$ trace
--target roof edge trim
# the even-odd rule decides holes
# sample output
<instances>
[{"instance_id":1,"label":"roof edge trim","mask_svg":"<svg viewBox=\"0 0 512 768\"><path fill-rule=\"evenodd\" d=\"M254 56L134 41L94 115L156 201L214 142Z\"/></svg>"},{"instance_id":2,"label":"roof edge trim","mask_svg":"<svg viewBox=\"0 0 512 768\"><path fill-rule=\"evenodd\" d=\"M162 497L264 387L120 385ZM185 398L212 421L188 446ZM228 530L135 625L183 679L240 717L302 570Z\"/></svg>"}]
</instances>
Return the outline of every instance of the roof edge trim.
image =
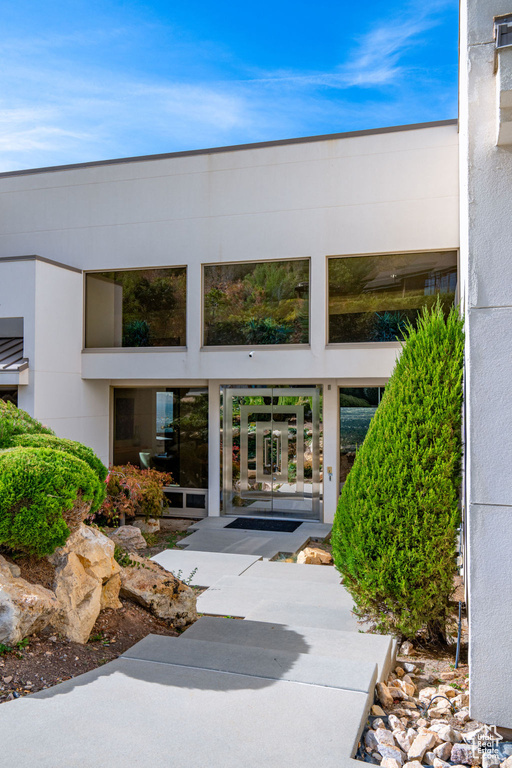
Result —
<instances>
[{"instance_id":1,"label":"roof edge trim","mask_svg":"<svg viewBox=\"0 0 512 768\"><path fill-rule=\"evenodd\" d=\"M0 257L0 263L26 261L39 261L45 263L77 273L82 275L83 270L48 258L37 255L23 255L19 256L12 256Z\"/></svg>"},{"instance_id":2,"label":"roof edge trim","mask_svg":"<svg viewBox=\"0 0 512 768\"><path fill-rule=\"evenodd\" d=\"M85 168L89 168L137 162L148 162L166 159L240 151L285 145L289 145L375 135L396 132L454 125L458 125L458 119L444 120L355 131L259 142L174 152L112 159L20 170L3 172L0 173L0 178L55 172Z\"/></svg>"}]
</instances>

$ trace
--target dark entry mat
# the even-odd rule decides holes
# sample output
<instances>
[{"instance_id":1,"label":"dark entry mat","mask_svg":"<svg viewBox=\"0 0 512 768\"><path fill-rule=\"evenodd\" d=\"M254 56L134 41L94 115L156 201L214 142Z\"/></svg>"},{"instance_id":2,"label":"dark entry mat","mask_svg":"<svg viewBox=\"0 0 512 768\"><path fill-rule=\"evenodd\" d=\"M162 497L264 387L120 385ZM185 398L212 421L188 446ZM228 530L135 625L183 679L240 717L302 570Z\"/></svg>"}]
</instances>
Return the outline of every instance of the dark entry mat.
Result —
<instances>
[{"instance_id":1,"label":"dark entry mat","mask_svg":"<svg viewBox=\"0 0 512 768\"><path fill-rule=\"evenodd\" d=\"M293 532L302 524L301 522L277 520L256 519L252 518L237 518L224 527L226 528L237 529L253 530L273 532Z\"/></svg>"}]
</instances>

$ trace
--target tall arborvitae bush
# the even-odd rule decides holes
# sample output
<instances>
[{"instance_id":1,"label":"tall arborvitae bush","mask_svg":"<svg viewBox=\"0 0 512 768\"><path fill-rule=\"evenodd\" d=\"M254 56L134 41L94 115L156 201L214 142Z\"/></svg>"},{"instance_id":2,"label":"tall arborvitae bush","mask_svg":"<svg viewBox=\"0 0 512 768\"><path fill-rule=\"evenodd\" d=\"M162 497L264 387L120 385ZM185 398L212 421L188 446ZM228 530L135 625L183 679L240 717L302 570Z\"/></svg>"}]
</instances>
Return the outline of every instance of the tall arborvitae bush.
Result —
<instances>
[{"instance_id":1,"label":"tall arborvitae bush","mask_svg":"<svg viewBox=\"0 0 512 768\"><path fill-rule=\"evenodd\" d=\"M456 567L456 540L459 518L463 349L463 323L455 307L446 318L439 303L431 311L424 310L415 329L410 325L402 352L339 499L332 535L334 561L354 599L359 616L373 623L378 631L411 637L424 630L431 640L445 640L446 623Z\"/></svg>"}]
</instances>

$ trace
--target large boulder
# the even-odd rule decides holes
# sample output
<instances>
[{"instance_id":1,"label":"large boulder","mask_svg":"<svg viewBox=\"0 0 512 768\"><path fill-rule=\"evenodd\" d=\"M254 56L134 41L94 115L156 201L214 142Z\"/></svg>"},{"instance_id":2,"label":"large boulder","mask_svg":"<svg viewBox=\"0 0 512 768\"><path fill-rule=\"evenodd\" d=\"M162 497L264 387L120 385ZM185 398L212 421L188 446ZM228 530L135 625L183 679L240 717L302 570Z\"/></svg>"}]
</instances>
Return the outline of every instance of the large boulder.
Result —
<instances>
[{"instance_id":1,"label":"large boulder","mask_svg":"<svg viewBox=\"0 0 512 768\"><path fill-rule=\"evenodd\" d=\"M100 580L87 574L79 558L74 552L69 552L63 562L56 568L55 575L54 590L59 603L59 612L54 624L55 629L72 641L80 643L86 643L101 610L101 602L102 584Z\"/></svg>"},{"instance_id":2,"label":"large boulder","mask_svg":"<svg viewBox=\"0 0 512 768\"><path fill-rule=\"evenodd\" d=\"M117 545L128 552L144 549L148 546L143 536L139 527L128 525L124 525L108 533L108 537Z\"/></svg>"},{"instance_id":3,"label":"large boulder","mask_svg":"<svg viewBox=\"0 0 512 768\"><path fill-rule=\"evenodd\" d=\"M145 518L136 518L133 524L135 527L139 528L142 533L158 533L161 528L160 520L156 518L150 518L146 520Z\"/></svg>"},{"instance_id":4,"label":"large boulder","mask_svg":"<svg viewBox=\"0 0 512 768\"><path fill-rule=\"evenodd\" d=\"M116 610L122 607L122 603L119 599L119 595L121 586L121 581L120 574L116 573L108 580L103 584L101 593L100 608L102 610L108 608Z\"/></svg>"},{"instance_id":5,"label":"large boulder","mask_svg":"<svg viewBox=\"0 0 512 768\"><path fill-rule=\"evenodd\" d=\"M151 560L132 554L130 558L133 565L121 568L121 595L136 602L158 617L168 620L177 628L185 627L197 619L196 604L196 597L194 591L161 566Z\"/></svg>"},{"instance_id":6,"label":"large boulder","mask_svg":"<svg viewBox=\"0 0 512 768\"><path fill-rule=\"evenodd\" d=\"M98 529L81 523L77 531L68 538L64 546L58 548L47 559L57 567L63 564L70 553L74 553L79 559L88 575L104 583L121 570L114 558L115 544Z\"/></svg>"},{"instance_id":7,"label":"large boulder","mask_svg":"<svg viewBox=\"0 0 512 768\"><path fill-rule=\"evenodd\" d=\"M102 608L114 608L122 607L119 600L120 580L119 575L120 567L114 558L115 543L97 529L82 524L68 539L65 545L57 549L48 559L56 568L55 573L54 590L59 602L59 614L54 624L55 628L71 640L85 644Z\"/></svg>"},{"instance_id":8,"label":"large boulder","mask_svg":"<svg viewBox=\"0 0 512 768\"><path fill-rule=\"evenodd\" d=\"M328 552L322 549L315 547L307 547L299 553L297 559L297 563L302 564L308 564L329 565L333 563L332 555Z\"/></svg>"},{"instance_id":9,"label":"large boulder","mask_svg":"<svg viewBox=\"0 0 512 768\"><path fill-rule=\"evenodd\" d=\"M39 585L34 585L19 577L19 568L13 566L0 556L0 643L8 645L14 645L30 634L41 630L54 621L59 609L57 598L53 592Z\"/></svg>"}]
</instances>

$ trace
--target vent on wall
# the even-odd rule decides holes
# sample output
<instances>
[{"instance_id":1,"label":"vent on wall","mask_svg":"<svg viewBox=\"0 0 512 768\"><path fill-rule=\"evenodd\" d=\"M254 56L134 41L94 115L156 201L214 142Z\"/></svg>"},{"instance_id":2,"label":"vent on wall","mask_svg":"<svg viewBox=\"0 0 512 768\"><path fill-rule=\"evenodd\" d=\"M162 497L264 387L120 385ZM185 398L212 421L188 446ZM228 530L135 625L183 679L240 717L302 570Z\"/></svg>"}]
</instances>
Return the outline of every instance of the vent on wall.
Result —
<instances>
[{"instance_id":1,"label":"vent on wall","mask_svg":"<svg viewBox=\"0 0 512 768\"><path fill-rule=\"evenodd\" d=\"M510 147L512 143L512 14L505 16L495 17L494 22L494 30L496 46L495 55L496 99L496 124L497 130L496 145Z\"/></svg>"},{"instance_id":2,"label":"vent on wall","mask_svg":"<svg viewBox=\"0 0 512 768\"><path fill-rule=\"evenodd\" d=\"M183 488L175 486L169 486L164 489L164 495L166 502L163 512L163 517L184 517L201 518L207 516L207 497L208 491L205 489L195 489Z\"/></svg>"},{"instance_id":3,"label":"vent on wall","mask_svg":"<svg viewBox=\"0 0 512 768\"><path fill-rule=\"evenodd\" d=\"M508 46L512 46L512 17L509 16L505 17L501 17L495 20L495 32L496 48L503 48Z\"/></svg>"}]
</instances>

